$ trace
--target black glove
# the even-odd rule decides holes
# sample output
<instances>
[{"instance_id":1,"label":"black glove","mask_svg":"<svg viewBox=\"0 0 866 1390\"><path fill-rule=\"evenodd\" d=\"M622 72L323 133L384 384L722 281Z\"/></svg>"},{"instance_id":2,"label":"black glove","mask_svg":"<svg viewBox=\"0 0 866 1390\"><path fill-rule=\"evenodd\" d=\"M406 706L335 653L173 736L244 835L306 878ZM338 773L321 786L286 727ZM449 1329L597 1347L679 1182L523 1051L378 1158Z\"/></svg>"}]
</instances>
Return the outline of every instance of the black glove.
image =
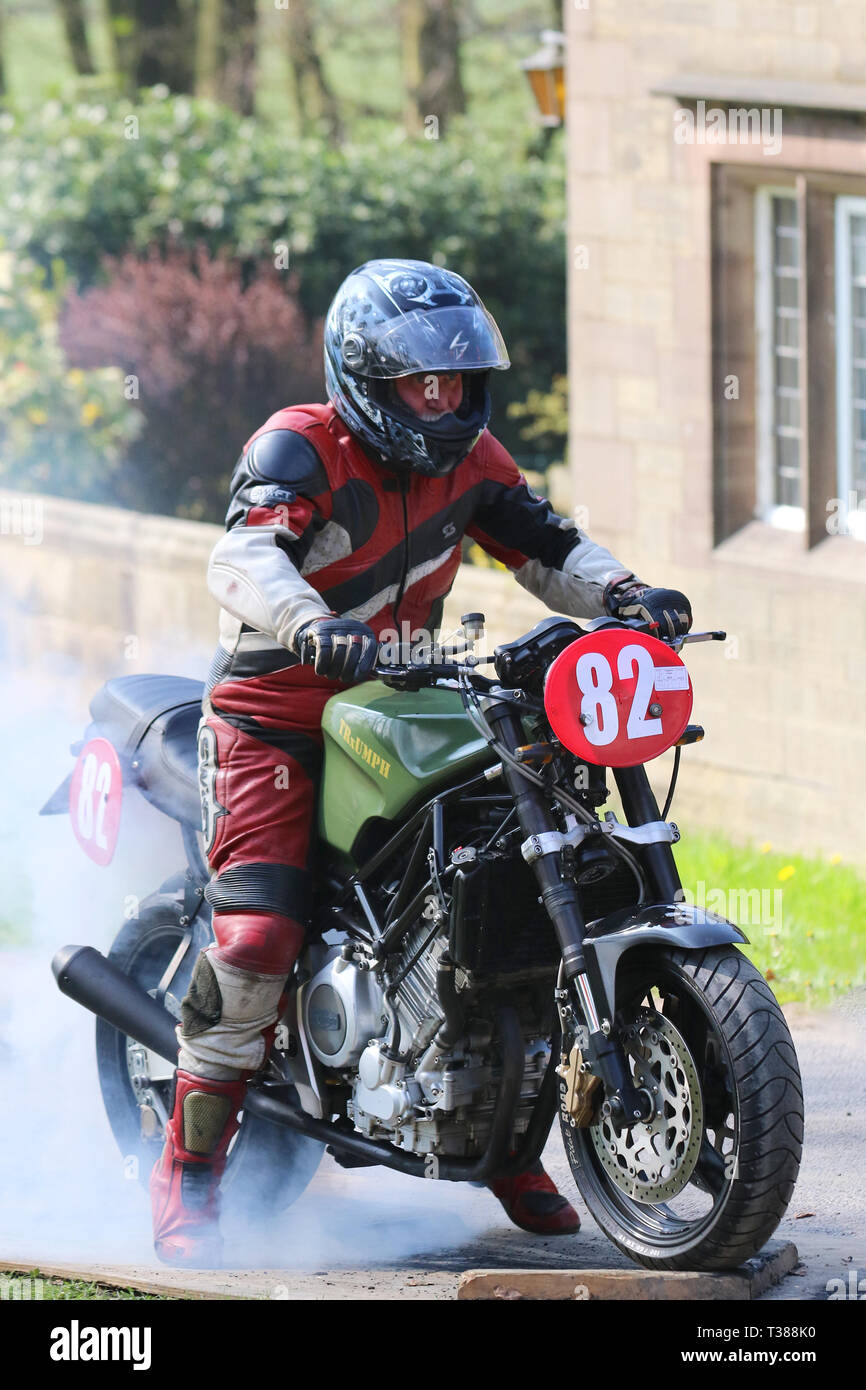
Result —
<instances>
[{"instance_id":1,"label":"black glove","mask_svg":"<svg viewBox=\"0 0 866 1390\"><path fill-rule=\"evenodd\" d=\"M692 624L691 606L687 598L679 591L663 588L652 588L633 580L626 583L621 582L607 588L605 592L605 608L611 615L621 619L637 619L648 624L658 624L658 637L672 639L688 632Z\"/></svg>"},{"instance_id":2,"label":"black glove","mask_svg":"<svg viewBox=\"0 0 866 1390\"><path fill-rule=\"evenodd\" d=\"M366 625L353 619L336 617L318 618L303 625L295 635L293 646L302 663L313 666L317 675L349 683L368 679L377 661L379 646L375 633Z\"/></svg>"}]
</instances>

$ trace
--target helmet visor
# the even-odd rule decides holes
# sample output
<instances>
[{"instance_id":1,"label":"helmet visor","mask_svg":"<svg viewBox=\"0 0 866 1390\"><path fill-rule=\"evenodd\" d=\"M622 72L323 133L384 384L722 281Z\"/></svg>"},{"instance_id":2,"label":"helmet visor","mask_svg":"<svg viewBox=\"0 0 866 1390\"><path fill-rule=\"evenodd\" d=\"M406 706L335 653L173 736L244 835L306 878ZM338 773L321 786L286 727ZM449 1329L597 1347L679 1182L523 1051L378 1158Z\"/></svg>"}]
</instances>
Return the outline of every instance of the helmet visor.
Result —
<instances>
[{"instance_id":1,"label":"helmet visor","mask_svg":"<svg viewBox=\"0 0 866 1390\"><path fill-rule=\"evenodd\" d=\"M493 317L480 305L468 306L448 306L424 310L414 310L398 319L365 328L363 336L365 349L353 334L349 333L343 343L343 357L347 367L360 375L381 378L393 378L419 372L441 372L508 368L510 363L503 338Z\"/></svg>"}]
</instances>

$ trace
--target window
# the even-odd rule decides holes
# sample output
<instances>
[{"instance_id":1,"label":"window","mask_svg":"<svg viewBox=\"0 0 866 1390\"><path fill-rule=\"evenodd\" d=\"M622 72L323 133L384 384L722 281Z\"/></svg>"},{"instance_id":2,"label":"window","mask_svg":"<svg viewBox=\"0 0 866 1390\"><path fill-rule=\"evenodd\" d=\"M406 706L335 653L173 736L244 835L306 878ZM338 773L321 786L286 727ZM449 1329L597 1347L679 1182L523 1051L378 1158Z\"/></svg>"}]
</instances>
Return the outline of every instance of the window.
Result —
<instances>
[{"instance_id":1,"label":"window","mask_svg":"<svg viewBox=\"0 0 866 1390\"><path fill-rule=\"evenodd\" d=\"M841 197L836 200L836 269L838 485L841 521L849 534L866 540L866 198Z\"/></svg>"},{"instance_id":2,"label":"window","mask_svg":"<svg viewBox=\"0 0 866 1390\"><path fill-rule=\"evenodd\" d=\"M760 189L756 193L756 254L757 418L758 426L756 512L763 519L790 529L802 529L805 524L804 487L804 390L803 329L804 297L801 238L796 195L789 189Z\"/></svg>"},{"instance_id":3,"label":"window","mask_svg":"<svg viewBox=\"0 0 866 1390\"><path fill-rule=\"evenodd\" d=\"M712 167L713 459L713 541L717 545L757 518L800 534L807 548L839 534L866 541L866 178L852 174L778 169L768 186L766 171L751 165L721 162Z\"/></svg>"}]
</instances>

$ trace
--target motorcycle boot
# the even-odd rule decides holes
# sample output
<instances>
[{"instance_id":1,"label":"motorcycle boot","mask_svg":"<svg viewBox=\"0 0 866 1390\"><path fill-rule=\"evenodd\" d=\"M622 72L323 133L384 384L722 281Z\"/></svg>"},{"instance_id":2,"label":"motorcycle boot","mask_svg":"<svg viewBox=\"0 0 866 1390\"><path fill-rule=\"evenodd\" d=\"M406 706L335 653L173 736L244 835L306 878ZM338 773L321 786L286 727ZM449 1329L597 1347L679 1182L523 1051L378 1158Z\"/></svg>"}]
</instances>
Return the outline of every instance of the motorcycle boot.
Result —
<instances>
[{"instance_id":1,"label":"motorcycle boot","mask_svg":"<svg viewBox=\"0 0 866 1390\"><path fill-rule=\"evenodd\" d=\"M151 1176L154 1249L164 1262L195 1267L213 1267L221 1264L222 1244L219 1229L219 1188L232 1138L237 1132L248 1080L262 1067L270 1052L286 980L303 941L303 927L285 916L260 912L214 914L215 943L200 953L181 1007L182 1019L178 1032L179 1049L174 1106L166 1131L164 1150Z\"/></svg>"},{"instance_id":2,"label":"motorcycle boot","mask_svg":"<svg viewBox=\"0 0 866 1390\"><path fill-rule=\"evenodd\" d=\"M219 1267L222 1259L222 1243L219 1231L219 1185L225 1166L229 1145L239 1126L239 1113L246 1089L246 1080L212 1080L178 1069L176 1076L175 1099L171 1118L167 1124L163 1152L152 1173L150 1182L155 1252L166 1263L196 1267Z\"/></svg>"},{"instance_id":3,"label":"motorcycle boot","mask_svg":"<svg viewBox=\"0 0 866 1390\"><path fill-rule=\"evenodd\" d=\"M559 1192L539 1160L520 1175L510 1178L495 1179L487 1185L501 1203L511 1221L520 1228L532 1234L551 1236L575 1234L580 1228L579 1214Z\"/></svg>"}]
</instances>

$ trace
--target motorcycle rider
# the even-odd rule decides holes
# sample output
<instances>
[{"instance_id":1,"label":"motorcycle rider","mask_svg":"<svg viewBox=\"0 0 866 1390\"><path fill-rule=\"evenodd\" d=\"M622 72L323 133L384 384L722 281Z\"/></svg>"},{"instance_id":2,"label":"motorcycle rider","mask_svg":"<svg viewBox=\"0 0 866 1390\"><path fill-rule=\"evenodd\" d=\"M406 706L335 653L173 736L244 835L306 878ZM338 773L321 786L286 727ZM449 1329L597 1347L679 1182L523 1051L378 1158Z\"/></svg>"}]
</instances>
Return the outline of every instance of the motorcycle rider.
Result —
<instances>
[{"instance_id":1,"label":"motorcycle rider","mask_svg":"<svg viewBox=\"0 0 866 1390\"><path fill-rule=\"evenodd\" d=\"M326 402L280 409L250 438L234 471L225 533L211 555L207 584L221 606L219 643L207 682L199 738L199 764L215 943L200 953L183 1006L174 1102L163 1151L151 1178L155 1250L167 1263L196 1264L219 1262L218 1188L248 1080L268 1058L286 984L303 943L311 896L316 792L321 762L323 705L334 693L370 676L386 633L435 634L467 534L512 571L520 584L557 612L577 617L638 616L673 636L691 626L689 602L677 591L651 588L529 489L510 455L489 431L488 373L510 366L500 330L471 286L456 273L416 260L376 260L353 270L336 293L325 323ZM525 1229L545 1235L575 1232L580 1219L538 1163L525 1174L490 1184L512 1220Z\"/></svg>"}]
</instances>

